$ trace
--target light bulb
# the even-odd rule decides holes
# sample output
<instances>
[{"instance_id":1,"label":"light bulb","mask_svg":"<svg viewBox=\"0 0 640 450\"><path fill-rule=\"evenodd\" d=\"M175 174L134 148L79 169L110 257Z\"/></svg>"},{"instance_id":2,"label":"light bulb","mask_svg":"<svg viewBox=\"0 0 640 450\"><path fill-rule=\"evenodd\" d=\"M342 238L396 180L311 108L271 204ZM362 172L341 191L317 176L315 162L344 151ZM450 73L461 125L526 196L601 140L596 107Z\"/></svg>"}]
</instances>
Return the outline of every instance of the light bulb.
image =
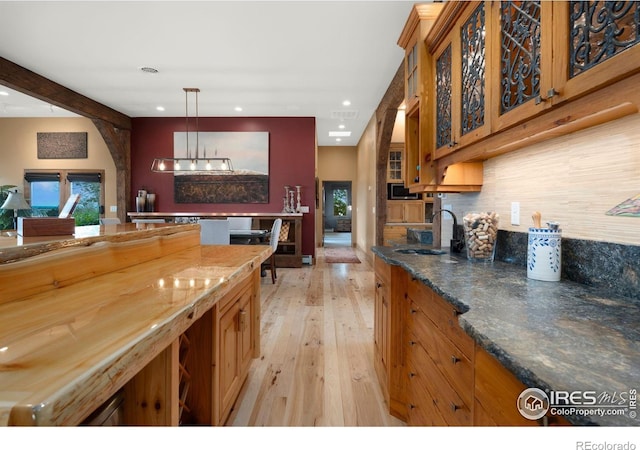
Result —
<instances>
[{"instance_id":1,"label":"light bulb","mask_svg":"<svg viewBox=\"0 0 640 450\"><path fill-rule=\"evenodd\" d=\"M190 166L190 170L192 170L192 171L196 169L196 166L195 161L192 160Z\"/></svg>"},{"instance_id":2,"label":"light bulb","mask_svg":"<svg viewBox=\"0 0 640 450\"><path fill-rule=\"evenodd\" d=\"M163 171L165 170L165 166L164 161L161 161L159 165L159 170Z\"/></svg>"},{"instance_id":3,"label":"light bulb","mask_svg":"<svg viewBox=\"0 0 640 450\"><path fill-rule=\"evenodd\" d=\"M224 162L222 162L221 166L221 170L227 170L227 164Z\"/></svg>"},{"instance_id":4,"label":"light bulb","mask_svg":"<svg viewBox=\"0 0 640 450\"><path fill-rule=\"evenodd\" d=\"M206 168L206 170L211 170L212 167L210 161L207 161Z\"/></svg>"},{"instance_id":5,"label":"light bulb","mask_svg":"<svg viewBox=\"0 0 640 450\"><path fill-rule=\"evenodd\" d=\"M179 161L176 161L174 167L175 170L180 170L180 165Z\"/></svg>"}]
</instances>

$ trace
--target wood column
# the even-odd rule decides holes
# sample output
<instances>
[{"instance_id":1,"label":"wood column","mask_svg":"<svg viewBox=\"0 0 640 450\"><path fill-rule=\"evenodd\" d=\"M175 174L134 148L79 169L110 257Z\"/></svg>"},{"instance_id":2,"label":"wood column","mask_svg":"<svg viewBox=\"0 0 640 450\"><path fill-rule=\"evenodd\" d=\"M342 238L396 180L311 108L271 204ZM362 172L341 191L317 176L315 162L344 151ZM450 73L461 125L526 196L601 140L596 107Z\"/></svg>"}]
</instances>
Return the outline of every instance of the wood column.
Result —
<instances>
[{"instance_id":1,"label":"wood column","mask_svg":"<svg viewBox=\"0 0 640 450\"><path fill-rule=\"evenodd\" d=\"M402 102L404 98L404 62L400 64L395 74L376 111L377 134L376 139L376 211L377 209L375 229L376 231L375 243L380 246L384 244L384 240L383 236L386 219L387 189L386 185L388 160L392 134L397 114L398 107Z\"/></svg>"}]
</instances>

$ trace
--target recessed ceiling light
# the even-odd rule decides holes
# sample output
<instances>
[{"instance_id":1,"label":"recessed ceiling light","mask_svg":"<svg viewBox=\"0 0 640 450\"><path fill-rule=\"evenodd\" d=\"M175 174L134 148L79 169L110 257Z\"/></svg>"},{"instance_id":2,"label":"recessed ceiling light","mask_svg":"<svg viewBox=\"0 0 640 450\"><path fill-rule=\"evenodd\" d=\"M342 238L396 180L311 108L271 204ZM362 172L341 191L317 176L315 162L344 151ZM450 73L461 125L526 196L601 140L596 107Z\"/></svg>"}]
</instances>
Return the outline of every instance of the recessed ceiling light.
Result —
<instances>
[{"instance_id":1,"label":"recessed ceiling light","mask_svg":"<svg viewBox=\"0 0 640 450\"><path fill-rule=\"evenodd\" d=\"M162 106L157 106L156 109L158 111L165 111L165 108Z\"/></svg>"},{"instance_id":2,"label":"recessed ceiling light","mask_svg":"<svg viewBox=\"0 0 640 450\"><path fill-rule=\"evenodd\" d=\"M345 128L345 125L344 124L340 124L338 127L338 128L343 129Z\"/></svg>"},{"instance_id":3,"label":"recessed ceiling light","mask_svg":"<svg viewBox=\"0 0 640 450\"><path fill-rule=\"evenodd\" d=\"M0 91L0 96L9 96L9 93L5 91Z\"/></svg>"},{"instance_id":4,"label":"recessed ceiling light","mask_svg":"<svg viewBox=\"0 0 640 450\"><path fill-rule=\"evenodd\" d=\"M343 106L350 106L351 104L352 103L348 100L344 100L342 103Z\"/></svg>"},{"instance_id":5,"label":"recessed ceiling light","mask_svg":"<svg viewBox=\"0 0 640 450\"><path fill-rule=\"evenodd\" d=\"M141 71L146 73L150 73L154 74L159 72L158 69L157 69L150 67L145 67L147 66L139 68Z\"/></svg>"},{"instance_id":6,"label":"recessed ceiling light","mask_svg":"<svg viewBox=\"0 0 640 450\"><path fill-rule=\"evenodd\" d=\"M336 142L340 142L343 140L340 138L336 138Z\"/></svg>"},{"instance_id":7,"label":"recessed ceiling light","mask_svg":"<svg viewBox=\"0 0 640 450\"><path fill-rule=\"evenodd\" d=\"M237 106L233 109L237 112L242 112L243 110L243 108L239 106Z\"/></svg>"},{"instance_id":8,"label":"recessed ceiling light","mask_svg":"<svg viewBox=\"0 0 640 450\"><path fill-rule=\"evenodd\" d=\"M329 137L350 137L351 135L351 131L329 131Z\"/></svg>"}]
</instances>

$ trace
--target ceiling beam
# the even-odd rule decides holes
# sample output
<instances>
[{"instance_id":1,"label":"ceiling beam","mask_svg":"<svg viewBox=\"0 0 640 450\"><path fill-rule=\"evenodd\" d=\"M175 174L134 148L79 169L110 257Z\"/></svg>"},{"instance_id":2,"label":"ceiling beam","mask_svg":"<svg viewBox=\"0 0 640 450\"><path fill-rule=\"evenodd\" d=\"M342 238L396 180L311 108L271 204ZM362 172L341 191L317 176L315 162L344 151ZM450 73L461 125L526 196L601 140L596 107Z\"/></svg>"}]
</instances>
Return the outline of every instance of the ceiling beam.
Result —
<instances>
[{"instance_id":1,"label":"ceiling beam","mask_svg":"<svg viewBox=\"0 0 640 450\"><path fill-rule=\"evenodd\" d=\"M131 130L131 118L123 114L29 70L4 58L0 57L0 83L14 90L39 99L43 101L94 120L102 120L112 124L115 128L127 130Z\"/></svg>"}]
</instances>

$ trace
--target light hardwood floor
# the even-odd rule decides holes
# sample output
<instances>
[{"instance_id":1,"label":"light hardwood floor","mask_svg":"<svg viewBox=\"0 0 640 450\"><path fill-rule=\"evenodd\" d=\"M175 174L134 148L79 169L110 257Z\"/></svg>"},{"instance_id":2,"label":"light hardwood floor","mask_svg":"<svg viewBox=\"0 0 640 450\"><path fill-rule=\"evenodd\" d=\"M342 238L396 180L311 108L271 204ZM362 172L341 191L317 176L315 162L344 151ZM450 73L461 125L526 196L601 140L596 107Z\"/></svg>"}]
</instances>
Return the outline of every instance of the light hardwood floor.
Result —
<instances>
[{"instance_id":1,"label":"light hardwood floor","mask_svg":"<svg viewBox=\"0 0 640 450\"><path fill-rule=\"evenodd\" d=\"M316 265L295 269L278 269L278 280L274 286L269 276L262 279L261 290L262 315L261 320L261 357L253 361L248 378L227 424L233 426L404 426L403 422L388 414L373 366L373 335L374 281L373 269L362 254L358 254L361 264L325 264L323 249L316 249Z\"/></svg>"}]
</instances>

